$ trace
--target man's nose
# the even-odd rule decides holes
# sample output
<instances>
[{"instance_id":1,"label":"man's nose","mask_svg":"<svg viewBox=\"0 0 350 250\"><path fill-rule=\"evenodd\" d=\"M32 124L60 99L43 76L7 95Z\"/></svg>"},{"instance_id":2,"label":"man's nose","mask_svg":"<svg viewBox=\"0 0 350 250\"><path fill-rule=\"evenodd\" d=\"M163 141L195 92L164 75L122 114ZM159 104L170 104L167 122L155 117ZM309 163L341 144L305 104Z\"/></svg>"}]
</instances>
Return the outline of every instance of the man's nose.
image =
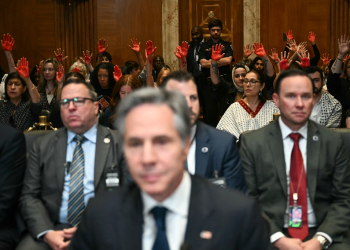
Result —
<instances>
[{"instance_id":1,"label":"man's nose","mask_svg":"<svg viewBox=\"0 0 350 250\"><path fill-rule=\"evenodd\" d=\"M142 156L142 160L143 164L147 165L152 164L155 162L156 156L153 144L150 142L145 142L143 147Z\"/></svg>"}]
</instances>

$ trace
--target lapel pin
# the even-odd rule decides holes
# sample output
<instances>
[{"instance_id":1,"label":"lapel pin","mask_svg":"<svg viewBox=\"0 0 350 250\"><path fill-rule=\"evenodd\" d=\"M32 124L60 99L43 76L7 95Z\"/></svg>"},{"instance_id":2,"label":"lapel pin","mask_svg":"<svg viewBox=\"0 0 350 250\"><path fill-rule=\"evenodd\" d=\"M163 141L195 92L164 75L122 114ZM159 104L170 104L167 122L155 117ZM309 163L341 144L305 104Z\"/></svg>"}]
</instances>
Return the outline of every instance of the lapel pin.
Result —
<instances>
[{"instance_id":1,"label":"lapel pin","mask_svg":"<svg viewBox=\"0 0 350 250\"><path fill-rule=\"evenodd\" d=\"M203 239L207 239L208 240L212 238L212 232L208 231L204 231L204 230L200 233L200 237Z\"/></svg>"},{"instance_id":2,"label":"lapel pin","mask_svg":"<svg viewBox=\"0 0 350 250\"><path fill-rule=\"evenodd\" d=\"M208 151L208 147L203 147L202 150L203 153L207 153Z\"/></svg>"},{"instance_id":3,"label":"lapel pin","mask_svg":"<svg viewBox=\"0 0 350 250\"><path fill-rule=\"evenodd\" d=\"M316 136L313 136L313 140L316 141L318 141L318 136L314 135Z\"/></svg>"},{"instance_id":4,"label":"lapel pin","mask_svg":"<svg viewBox=\"0 0 350 250\"><path fill-rule=\"evenodd\" d=\"M104 141L104 143L108 144L109 142L110 144L110 139L109 138L105 138Z\"/></svg>"}]
</instances>

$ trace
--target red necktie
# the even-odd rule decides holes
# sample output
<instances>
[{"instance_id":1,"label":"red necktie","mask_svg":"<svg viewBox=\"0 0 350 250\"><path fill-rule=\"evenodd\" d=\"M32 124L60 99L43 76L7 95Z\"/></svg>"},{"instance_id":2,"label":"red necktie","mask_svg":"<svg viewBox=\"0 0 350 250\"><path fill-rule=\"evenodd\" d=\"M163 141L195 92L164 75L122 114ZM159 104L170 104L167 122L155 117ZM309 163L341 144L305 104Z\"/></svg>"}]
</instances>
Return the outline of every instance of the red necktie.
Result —
<instances>
[{"instance_id":1,"label":"red necktie","mask_svg":"<svg viewBox=\"0 0 350 250\"><path fill-rule=\"evenodd\" d=\"M294 238L300 238L298 239L303 240L308 236L309 232L308 227L307 199L307 193L306 176L303 162L303 158L301 152L299 148L299 140L301 136L299 133L291 133L290 136L294 141L294 145L291 156L290 175L289 199L289 203L292 207L294 203L293 197L293 193L298 193L298 197L297 204L298 206L302 206L302 228L295 228L289 227L288 230L289 235Z\"/></svg>"}]
</instances>

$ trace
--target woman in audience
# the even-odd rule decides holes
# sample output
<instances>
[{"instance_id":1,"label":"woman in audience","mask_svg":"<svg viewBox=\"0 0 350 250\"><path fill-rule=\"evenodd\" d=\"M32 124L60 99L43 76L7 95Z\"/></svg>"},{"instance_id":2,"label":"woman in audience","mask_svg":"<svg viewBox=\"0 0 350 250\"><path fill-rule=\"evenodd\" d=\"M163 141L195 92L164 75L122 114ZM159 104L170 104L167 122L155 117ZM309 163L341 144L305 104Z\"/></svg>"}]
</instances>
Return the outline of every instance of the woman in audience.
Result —
<instances>
[{"instance_id":1,"label":"woman in audience","mask_svg":"<svg viewBox=\"0 0 350 250\"><path fill-rule=\"evenodd\" d=\"M10 73L7 77L5 81L5 99L0 101L0 122L11 126L21 131L24 131L33 125L37 121L42 108L40 101L40 95L37 90L35 86L31 81L29 77L29 68L23 64L25 58L21 58L21 64L18 66L19 72ZM22 71L23 67L26 67L26 71Z\"/></svg>"},{"instance_id":2,"label":"woman in audience","mask_svg":"<svg viewBox=\"0 0 350 250\"><path fill-rule=\"evenodd\" d=\"M164 66L160 71L157 78L156 85L155 87L159 87L161 84L164 78L172 72L172 71L169 66Z\"/></svg>"},{"instance_id":3,"label":"woman in audience","mask_svg":"<svg viewBox=\"0 0 350 250\"><path fill-rule=\"evenodd\" d=\"M56 76L56 74L59 70L59 65L60 65L59 61L55 58L51 57L43 61L43 63L40 72L40 78L38 88L38 90L40 94L43 101L43 109L47 109L51 112L53 107L57 100L57 95L59 91L59 90L62 86L62 81L61 81L57 81ZM61 80L64 78L62 77L61 76ZM61 65L62 69L64 68Z\"/></svg>"},{"instance_id":4,"label":"woman in audience","mask_svg":"<svg viewBox=\"0 0 350 250\"><path fill-rule=\"evenodd\" d=\"M113 124L116 114L116 109L120 101L126 97L129 93L137 89L142 87L142 85L140 81L134 76L130 74L126 74L128 75L123 75L118 81L114 88L111 100L110 101L110 105L105 111L103 121L103 125L111 128L114 129Z\"/></svg>"},{"instance_id":5,"label":"woman in audience","mask_svg":"<svg viewBox=\"0 0 350 250\"><path fill-rule=\"evenodd\" d=\"M223 130L235 135L237 139L242 132L249 130L256 130L266 125L273 120L273 114L280 113L278 108L272 101L268 101L268 96L265 87L265 81L263 73L254 69L246 74L243 86L244 92L244 98L241 100L232 104L227 110L217 125L217 129Z\"/></svg>"},{"instance_id":6,"label":"woman in audience","mask_svg":"<svg viewBox=\"0 0 350 250\"><path fill-rule=\"evenodd\" d=\"M84 64L79 61L77 61L73 63L69 69L69 72L71 72L75 69L78 69L80 74L84 76L84 80L86 81L90 80L88 78L89 73L87 67L86 68L85 64Z\"/></svg>"}]
</instances>

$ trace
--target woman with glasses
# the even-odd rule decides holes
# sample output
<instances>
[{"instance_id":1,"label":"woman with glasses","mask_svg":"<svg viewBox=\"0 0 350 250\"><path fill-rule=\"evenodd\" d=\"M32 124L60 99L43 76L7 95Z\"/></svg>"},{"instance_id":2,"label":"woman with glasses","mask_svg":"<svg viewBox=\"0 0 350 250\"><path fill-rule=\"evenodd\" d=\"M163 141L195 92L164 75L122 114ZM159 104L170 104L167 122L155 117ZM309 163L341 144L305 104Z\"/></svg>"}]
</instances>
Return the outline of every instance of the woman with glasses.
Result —
<instances>
[{"instance_id":1,"label":"woman with glasses","mask_svg":"<svg viewBox=\"0 0 350 250\"><path fill-rule=\"evenodd\" d=\"M234 135L238 139L241 133L245 131L258 129L266 125L273 120L273 114L280 113L280 112L274 102L268 100L268 96L265 87L265 81L263 73L254 69L246 74L243 84L244 94L243 99L232 104L227 110L219 122L217 129L226 131Z\"/></svg>"},{"instance_id":2,"label":"woman with glasses","mask_svg":"<svg viewBox=\"0 0 350 250\"><path fill-rule=\"evenodd\" d=\"M42 108L40 101L40 95L37 90L35 86L31 81L29 77L29 70L28 66L23 65L26 69L27 74L23 74L23 71L10 73L7 77L5 81L5 99L0 101L0 122L11 126L17 129L17 130L24 131L33 125L37 121ZM23 66L19 65L18 69Z\"/></svg>"}]
</instances>

